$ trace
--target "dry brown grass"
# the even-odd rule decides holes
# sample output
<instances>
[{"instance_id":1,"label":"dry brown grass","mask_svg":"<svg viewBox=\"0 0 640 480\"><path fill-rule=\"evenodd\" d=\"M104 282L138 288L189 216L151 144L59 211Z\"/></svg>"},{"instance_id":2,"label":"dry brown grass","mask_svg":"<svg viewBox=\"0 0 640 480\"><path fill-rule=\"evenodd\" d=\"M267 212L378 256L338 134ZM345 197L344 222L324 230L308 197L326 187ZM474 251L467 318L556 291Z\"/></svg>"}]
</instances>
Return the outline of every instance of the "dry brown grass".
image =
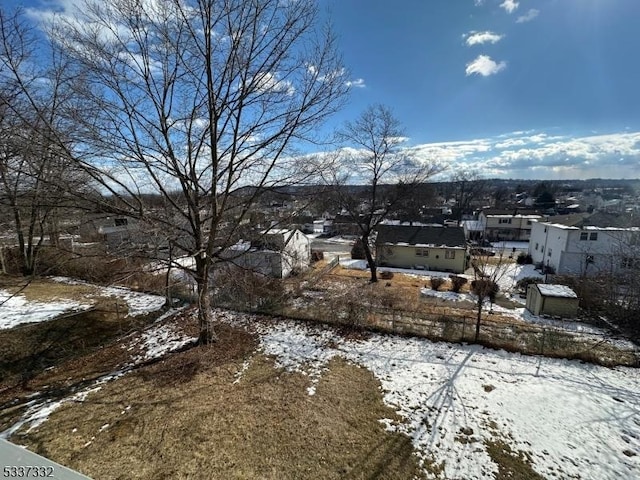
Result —
<instances>
[{"instance_id":1,"label":"dry brown grass","mask_svg":"<svg viewBox=\"0 0 640 480\"><path fill-rule=\"evenodd\" d=\"M495 480L511 480L515 479L522 480L544 480L544 477L533 470L531 459L525 452L512 450L508 444L501 440L484 441L488 454L498 467L498 473Z\"/></svg>"},{"instance_id":2,"label":"dry brown grass","mask_svg":"<svg viewBox=\"0 0 640 480\"><path fill-rule=\"evenodd\" d=\"M1 288L13 294L23 295L27 300L45 302L63 299L87 303L87 296L93 296L97 295L98 291L96 287L86 284L73 285L51 281L45 278L26 279L22 277L4 276L0 276L0 288Z\"/></svg>"},{"instance_id":3,"label":"dry brown grass","mask_svg":"<svg viewBox=\"0 0 640 480\"><path fill-rule=\"evenodd\" d=\"M397 479L421 477L409 437L386 432L378 420L382 418L398 419L395 413L382 403L379 383L370 372L338 359L332 361L319 383L315 396L308 396L309 378L299 373L290 373L274 368L273 360L262 355L251 355L256 341L246 333L226 327L219 327L220 342L211 348L197 348L174 355L159 363L106 385L83 403L63 407L38 429L12 439L48 457L97 479L161 478L322 479L364 478ZM239 381L235 382L244 360L251 360Z\"/></svg>"}]
</instances>

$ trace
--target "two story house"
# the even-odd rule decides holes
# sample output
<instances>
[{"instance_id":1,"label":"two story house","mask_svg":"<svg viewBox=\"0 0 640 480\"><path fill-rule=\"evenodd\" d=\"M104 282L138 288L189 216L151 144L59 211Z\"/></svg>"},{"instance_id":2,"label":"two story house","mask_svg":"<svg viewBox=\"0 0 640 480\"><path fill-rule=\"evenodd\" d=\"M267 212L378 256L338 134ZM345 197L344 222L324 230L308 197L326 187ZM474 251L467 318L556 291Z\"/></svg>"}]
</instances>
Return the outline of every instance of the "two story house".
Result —
<instances>
[{"instance_id":1,"label":"two story house","mask_svg":"<svg viewBox=\"0 0 640 480\"><path fill-rule=\"evenodd\" d=\"M542 222L534 224L529 245L529 251L534 262L552 268L557 274L576 275L592 275L602 273L616 273L640 268L640 227L620 228L616 227L580 226L569 226L556 223Z\"/></svg>"},{"instance_id":2,"label":"two story house","mask_svg":"<svg viewBox=\"0 0 640 480\"><path fill-rule=\"evenodd\" d=\"M543 217L534 211L516 210L507 211L507 210L488 209L480 212L478 220L484 233L484 239L491 241L528 241L531 235L532 227L535 222L539 221Z\"/></svg>"}]
</instances>

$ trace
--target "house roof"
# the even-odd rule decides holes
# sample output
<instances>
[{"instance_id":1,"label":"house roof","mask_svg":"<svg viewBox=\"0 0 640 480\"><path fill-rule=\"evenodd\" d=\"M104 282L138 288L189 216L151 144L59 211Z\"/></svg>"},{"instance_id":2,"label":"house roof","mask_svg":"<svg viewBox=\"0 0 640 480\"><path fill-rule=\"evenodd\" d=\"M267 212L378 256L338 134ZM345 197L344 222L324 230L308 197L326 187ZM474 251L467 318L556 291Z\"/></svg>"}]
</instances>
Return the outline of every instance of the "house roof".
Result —
<instances>
[{"instance_id":1,"label":"house roof","mask_svg":"<svg viewBox=\"0 0 640 480\"><path fill-rule=\"evenodd\" d=\"M557 224L568 226L577 226L581 224L589 214L585 213L573 213L573 214L550 216L545 217L542 221Z\"/></svg>"},{"instance_id":2,"label":"house roof","mask_svg":"<svg viewBox=\"0 0 640 480\"><path fill-rule=\"evenodd\" d=\"M552 284L537 284L537 288L543 296L551 297L572 298L577 298L577 294L569 287L564 285Z\"/></svg>"},{"instance_id":3,"label":"house roof","mask_svg":"<svg viewBox=\"0 0 640 480\"><path fill-rule=\"evenodd\" d=\"M459 227L425 226L409 226L387 225L379 225L377 229L378 233L376 241L377 244L399 244L428 246L466 247L465 237L463 228Z\"/></svg>"},{"instance_id":4,"label":"house roof","mask_svg":"<svg viewBox=\"0 0 640 480\"><path fill-rule=\"evenodd\" d=\"M482 213L486 216L507 216L511 217L516 216L540 216L540 214L537 210L516 208L510 209L501 209L490 208L482 210Z\"/></svg>"}]
</instances>

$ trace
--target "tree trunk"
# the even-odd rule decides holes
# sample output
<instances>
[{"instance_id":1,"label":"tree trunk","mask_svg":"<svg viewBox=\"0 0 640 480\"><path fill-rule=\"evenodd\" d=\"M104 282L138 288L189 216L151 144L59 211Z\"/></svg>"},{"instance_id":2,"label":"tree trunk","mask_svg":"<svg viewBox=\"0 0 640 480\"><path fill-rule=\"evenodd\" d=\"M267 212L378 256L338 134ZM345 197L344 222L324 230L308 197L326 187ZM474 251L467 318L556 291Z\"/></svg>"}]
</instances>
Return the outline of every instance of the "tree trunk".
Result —
<instances>
[{"instance_id":1,"label":"tree trunk","mask_svg":"<svg viewBox=\"0 0 640 480\"><path fill-rule=\"evenodd\" d=\"M377 282L377 267L374 259L372 254L368 239L368 235L363 235L361 239L366 259L368 263L368 267L371 273L370 282L374 283Z\"/></svg>"},{"instance_id":2,"label":"tree trunk","mask_svg":"<svg viewBox=\"0 0 640 480\"><path fill-rule=\"evenodd\" d=\"M210 295L209 288L209 263L205 257L196 256L196 277L198 298L197 299L199 334L198 344L205 345L215 342L217 339L212 324L212 316Z\"/></svg>"},{"instance_id":3,"label":"tree trunk","mask_svg":"<svg viewBox=\"0 0 640 480\"><path fill-rule=\"evenodd\" d=\"M474 342L478 343L479 339L481 322L482 308L483 299L481 296L478 301L478 305L476 322L475 335Z\"/></svg>"},{"instance_id":4,"label":"tree trunk","mask_svg":"<svg viewBox=\"0 0 640 480\"><path fill-rule=\"evenodd\" d=\"M168 258L168 264L166 273L165 278L165 297L166 299L165 304L169 309L173 304L171 296L171 272L173 257L173 248L172 250L173 245L169 242L168 253L169 257Z\"/></svg>"}]
</instances>

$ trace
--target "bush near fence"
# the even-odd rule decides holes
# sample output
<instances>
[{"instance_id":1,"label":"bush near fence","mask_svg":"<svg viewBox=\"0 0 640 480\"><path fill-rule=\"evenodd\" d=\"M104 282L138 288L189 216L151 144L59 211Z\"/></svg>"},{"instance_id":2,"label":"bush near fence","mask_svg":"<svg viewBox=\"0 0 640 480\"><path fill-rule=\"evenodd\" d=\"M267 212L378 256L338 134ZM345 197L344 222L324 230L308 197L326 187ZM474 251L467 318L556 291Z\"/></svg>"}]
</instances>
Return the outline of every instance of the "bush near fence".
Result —
<instances>
[{"instance_id":1,"label":"bush near fence","mask_svg":"<svg viewBox=\"0 0 640 480\"><path fill-rule=\"evenodd\" d=\"M358 301L344 300L316 302L304 310L286 309L283 313L290 318L372 330L387 333L416 336L436 341L444 341L456 343L474 343L476 317L456 317L451 315L444 309L439 313L428 314L424 312L411 311L365 305ZM614 344L609 336L603 334L587 333L575 333L551 326L526 325L519 323L511 323L482 318L479 343L484 346L532 355L582 360L607 366L623 365L640 367L640 356L635 349L622 347Z\"/></svg>"}]
</instances>

